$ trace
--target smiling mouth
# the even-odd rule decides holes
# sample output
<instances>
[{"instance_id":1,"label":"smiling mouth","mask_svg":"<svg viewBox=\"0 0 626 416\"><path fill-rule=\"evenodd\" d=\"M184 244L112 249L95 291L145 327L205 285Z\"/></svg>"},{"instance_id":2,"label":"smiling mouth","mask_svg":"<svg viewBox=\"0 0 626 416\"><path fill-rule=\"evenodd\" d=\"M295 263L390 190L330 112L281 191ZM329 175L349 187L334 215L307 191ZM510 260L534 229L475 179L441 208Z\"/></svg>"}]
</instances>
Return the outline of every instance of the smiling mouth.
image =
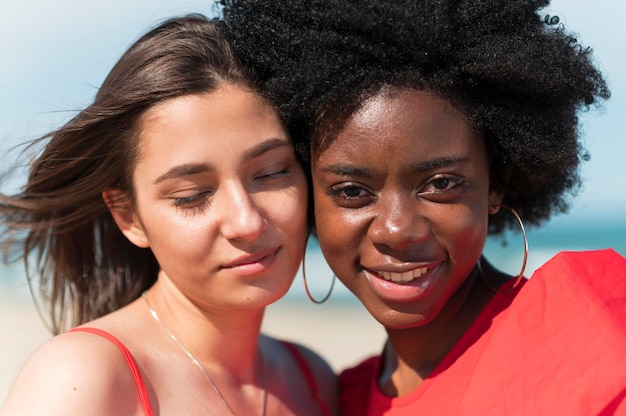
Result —
<instances>
[{"instance_id":1,"label":"smiling mouth","mask_svg":"<svg viewBox=\"0 0 626 416\"><path fill-rule=\"evenodd\" d=\"M419 268L404 272L397 272L381 271L375 272L376 275L388 281L391 281L395 283L408 283L420 277L429 270L428 266L423 268Z\"/></svg>"}]
</instances>

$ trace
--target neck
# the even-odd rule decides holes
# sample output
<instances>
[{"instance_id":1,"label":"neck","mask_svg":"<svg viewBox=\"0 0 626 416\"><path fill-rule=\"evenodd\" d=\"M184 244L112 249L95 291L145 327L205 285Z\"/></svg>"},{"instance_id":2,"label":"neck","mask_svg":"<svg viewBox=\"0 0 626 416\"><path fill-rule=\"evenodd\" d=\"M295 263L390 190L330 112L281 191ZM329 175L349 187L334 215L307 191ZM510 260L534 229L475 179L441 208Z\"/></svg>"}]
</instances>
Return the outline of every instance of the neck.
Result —
<instances>
[{"instance_id":1,"label":"neck","mask_svg":"<svg viewBox=\"0 0 626 416\"><path fill-rule=\"evenodd\" d=\"M162 325L173 334L176 338L200 363L208 371L219 377L219 373L226 373L243 383L249 383L254 381L261 358L259 347L259 338L264 309L208 310L196 304L177 290L170 290L171 283L158 281L146 294L150 307L157 313ZM165 343L169 344L172 340L163 336Z\"/></svg>"},{"instance_id":2,"label":"neck","mask_svg":"<svg viewBox=\"0 0 626 416\"><path fill-rule=\"evenodd\" d=\"M379 380L379 384L384 392L391 396L402 396L414 391L450 351L471 325L493 295L482 283L477 273L472 272L434 320L426 325L419 327L403 329L387 329L389 339L383 355L383 367Z\"/></svg>"}]
</instances>

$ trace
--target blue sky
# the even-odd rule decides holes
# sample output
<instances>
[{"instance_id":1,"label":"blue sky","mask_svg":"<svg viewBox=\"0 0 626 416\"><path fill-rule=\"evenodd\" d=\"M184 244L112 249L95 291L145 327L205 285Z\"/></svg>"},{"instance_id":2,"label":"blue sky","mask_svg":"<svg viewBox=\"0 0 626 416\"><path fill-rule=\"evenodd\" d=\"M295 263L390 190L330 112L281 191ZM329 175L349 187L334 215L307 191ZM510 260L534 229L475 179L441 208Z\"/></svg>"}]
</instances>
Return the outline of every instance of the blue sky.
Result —
<instances>
[{"instance_id":1,"label":"blue sky","mask_svg":"<svg viewBox=\"0 0 626 416\"><path fill-rule=\"evenodd\" d=\"M0 17L0 50L2 54L0 69L0 152L3 156L10 145L32 138L59 125L73 114L72 110L80 108L89 102L108 71L130 43L164 18L191 12L212 13L213 0L110 0L106 2L89 2L82 0L33 0L26 2L12 2L2 6ZM572 30L578 34L582 43L594 47L596 59L609 81L613 96L600 110L593 110L583 116L583 130L586 144L593 158L582 170L586 180L583 191L574 202L571 213L555 221L614 222L626 228L626 56L623 52L626 41L626 26L623 22L626 4L619 0L554 0L550 9ZM5 158L0 160L3 167L13 159Z\"/></svg>"}]
</instances>

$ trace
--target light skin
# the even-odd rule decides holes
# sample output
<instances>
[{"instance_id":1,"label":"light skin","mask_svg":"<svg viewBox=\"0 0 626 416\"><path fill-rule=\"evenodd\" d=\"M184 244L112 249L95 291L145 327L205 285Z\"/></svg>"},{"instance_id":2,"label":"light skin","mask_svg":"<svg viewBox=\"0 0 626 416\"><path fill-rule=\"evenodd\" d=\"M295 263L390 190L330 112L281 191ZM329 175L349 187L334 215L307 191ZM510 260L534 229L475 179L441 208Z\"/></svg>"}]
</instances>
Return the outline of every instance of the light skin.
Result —
<instances>
[{"instance_id":1,"label":"light skin","mask_svg":"<svg viewBox=\"0 0 626 416\"><path fill-rule=\"evenodd\" d=\"M232 90L227 88L204 96L191 96L167 102L151 110L143 119L141 155L134 172L136 211L130 212L131 218L114 213L120 227L134 244L151 249L159 261L162 279L175 286L203 312L217 315L232 314L232 309L258 308L274 302L286 292L299 266L299 260L304 249L306 186L303 173L294 156L292 145L273 109L251 94L231 94ZM207 132L211 133L212 140L207 140Z\"/></svg>"},{"instance_id":2,"label":"light skin","mask_svg":"<svg viewBox=\"0 0 626 416\"><path fill-rule=\"evenodd\" d=\"M236 414L260 414L265 377L267 390L267 414L320 414L318 405L312 400L307 383L282 343L259 334L264 308L284 295L291 285L305 247L307 195L306 177L294 154L292 143L275 110L256 94L240 86L224 84L214 92L171 99L148 110L142 117L139 135L139 157L133 173L134 203L120 203L121 191L107 191L103 195L119 228L133 244L153 250L161 268L156 284L146 293L150 303L177 338L204 366ZM109 342L87 333L68 333L54 338L37 352L18 377L4 414L93 414L142 415L133 379L118 349ZM150 315L143 298L126 307L86 325L110 331L130 349L139 364L154 408L161 414L228 414L228 410L214 393L207 379ZM307 349L301 348L328 403L336 402L334 378L328 365ZM25 400L35 394L38 400Z\"/></svg>"},{"instance_id":3,"label":"light skin","mask_svg":"<svg viewBox=\"0 0 626 416\"><path fill-rule=\"evenodd\" d=\"M359 299L373 316L388 329L389 341L385 349L383 370L379 378L379 386L390 396L404 396L416 388L457 341L491 297L491 292L477 281L477 274L473 272L487 236L488 215L496 211L503 196L490 188L487 158L482 135L474 130L463 112L446 101L430 93L407 88L399 90L385 90L370 99L352 116L327 149L312 160L312 170L316 225L321 248L330 266L339 278Z\"/></svg>"}]
</instances>

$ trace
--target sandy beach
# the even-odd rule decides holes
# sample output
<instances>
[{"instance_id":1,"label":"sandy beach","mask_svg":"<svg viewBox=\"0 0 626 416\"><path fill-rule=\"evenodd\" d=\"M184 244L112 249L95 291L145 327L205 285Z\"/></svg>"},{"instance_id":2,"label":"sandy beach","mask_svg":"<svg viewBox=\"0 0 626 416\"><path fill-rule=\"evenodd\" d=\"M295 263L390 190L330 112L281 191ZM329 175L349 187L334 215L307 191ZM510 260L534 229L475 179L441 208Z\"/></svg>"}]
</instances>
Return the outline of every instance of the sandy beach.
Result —
<instances>
[{"instance_id":1,"label":"sandy beach","mask_svg":"<svg viewBox=\"0 0 626 416\"><path fill-rule=\"evenodd\" d=\"M322 305L313 304L298 292L292 290L287 296L267 309L263 330L266 333L284 339L301 343L320 353L336 371L354 364L367 356L380 351L385 335L381 326L374 321L360 304L344 296L331 297L329 301ZM26 289L15 284L0 284L0 397L0 407L4 402L13 380L28 357L50 336L38 315ZM302 284L299 280L294 284Z\"/></svg>"}]
</instances>

